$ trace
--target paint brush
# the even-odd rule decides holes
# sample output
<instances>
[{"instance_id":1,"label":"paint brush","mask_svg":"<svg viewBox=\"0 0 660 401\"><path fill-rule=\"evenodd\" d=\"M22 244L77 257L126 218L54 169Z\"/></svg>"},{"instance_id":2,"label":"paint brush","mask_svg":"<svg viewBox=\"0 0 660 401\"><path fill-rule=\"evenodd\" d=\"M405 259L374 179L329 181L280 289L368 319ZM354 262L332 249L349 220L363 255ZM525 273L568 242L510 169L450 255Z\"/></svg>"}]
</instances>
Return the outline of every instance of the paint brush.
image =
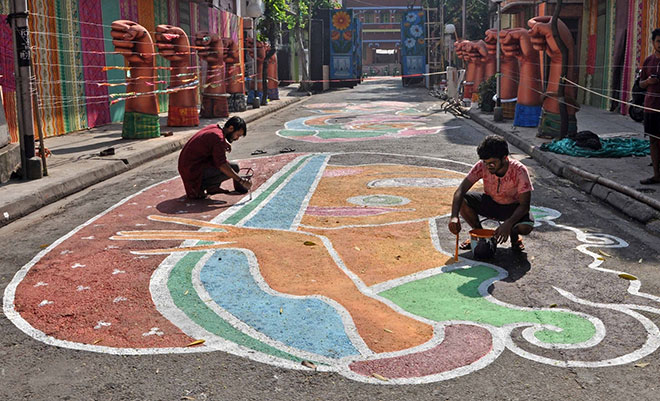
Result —
<instances>
[{"instance_id":1,"label":"paint brush","mask_svg":"<svg viewBox=\"0 0 660 401\"><path fill-rule=\"evenodd\" d=\"M456 234L455 252L455 262L458 262L458 258L459 244L459 236L460 235Z\"/></svg>"}]
</instances>

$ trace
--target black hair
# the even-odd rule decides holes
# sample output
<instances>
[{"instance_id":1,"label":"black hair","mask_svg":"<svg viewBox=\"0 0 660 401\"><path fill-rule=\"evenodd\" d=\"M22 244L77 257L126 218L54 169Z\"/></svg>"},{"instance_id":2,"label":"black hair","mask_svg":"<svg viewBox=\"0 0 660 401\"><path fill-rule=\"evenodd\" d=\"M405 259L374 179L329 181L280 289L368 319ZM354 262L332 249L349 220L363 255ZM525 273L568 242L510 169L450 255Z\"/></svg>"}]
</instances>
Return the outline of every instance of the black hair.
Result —
<instances>
[{"instance_id":1,"label":"black hair","mask_svg":"<svg viewBox=\"0 0 660 401\"><path fill-rule=\"evenodd\" d=\"M656 37L656 36L660 36L660 28L655 28L651 33L652 37L652 41L654 41Z\"/></svg>"},{"instance_id":2,"label":"black hair","mask_svg":"<svg viewBox=\"0 0 660 401\"><path fill-rule=\"evenodd\" d=\"M237 116L232 116L232 117L228 119L224 126L224 130L228 129L229 127L233 127L234 131L238 131L243 130L244 132L244 136L247 135L247 128L246 123L241 117Z\"/></svg>"},{"instance_id":3,"label":"black hair","mask_svg":"<svg viewBox=\"0 0 660 401\"><path fill-rule=\"evenodd\" d=\"M496 158L501 159L509 154L508 144L504 138L498 135L489 135L484 139L478 147L477 150L478 155L481 160L484 160L492 158Z\"/></svg>"}]
</instances>

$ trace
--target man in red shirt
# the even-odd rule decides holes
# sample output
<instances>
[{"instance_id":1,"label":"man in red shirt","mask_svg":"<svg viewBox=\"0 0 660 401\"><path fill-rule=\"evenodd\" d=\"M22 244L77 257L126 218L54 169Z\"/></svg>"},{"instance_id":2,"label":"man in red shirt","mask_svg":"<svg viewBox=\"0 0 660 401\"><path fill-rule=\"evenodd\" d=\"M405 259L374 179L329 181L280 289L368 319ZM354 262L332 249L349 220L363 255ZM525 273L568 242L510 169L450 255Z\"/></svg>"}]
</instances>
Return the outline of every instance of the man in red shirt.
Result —
<instances>
[{"instance_id":1,"label":"man in red shirt","mask_svg":"<svg viewBox=\"0 0 660 401\"><path fill-rule=\"evenodd\" d=\"M205 198L206 196L224 192L220 187L221 183L229 178L233 179L235 192L246 193L251 187L251 181L238 176L239 166L235 163L229 163L225 154L231 151L231 143L246 135L247 128L244 120L237 116L229 118L222 129L218 124L206 126L189 139L180 154L178 161L178 169L186 191L187 197L193 199Z\"/></svg>"},{"instance_id":2,"label":"man in red shirt","mask_svg":"<svg viewBox=\"0 0 660 401\"><path fill-rule=\"evenodd\" d=\"M660 27L652 32L652 42L654 51L643 63L640 78L640 84L641 88L646 89L644 107L660 110ZM653 171L653 176L640 181L640 183L645 185L660 184L660 112L644 109L644 127L645 133L649 135L651 156Z\"/></svg>"},{"instance_id":3,"label":"man in red shirt","mask_svg":"<svg viewBox=\"0 0 660 401\"><path fill-rule=\"evenodd\" d=\"M509 158L508 144L500 135L490 135L484 139L477 149L480 161L475 164L455 192L453 199L451 215L448 226L450 232L456 235L462 230L458 212L473 229L483 228L478 215L503 222L496 230L494 236L498 243L504 243L510 236L512 249L518 251L524 250L524 245L519 235L528 235L533 230L534 220L530 213L531 193L533 189L527 168L517 160ZM479 179L483 179L484 193L468 192ZM468 239L461 245L461 249L469 249L470 243Z\"/></svg>"}]
</instances>

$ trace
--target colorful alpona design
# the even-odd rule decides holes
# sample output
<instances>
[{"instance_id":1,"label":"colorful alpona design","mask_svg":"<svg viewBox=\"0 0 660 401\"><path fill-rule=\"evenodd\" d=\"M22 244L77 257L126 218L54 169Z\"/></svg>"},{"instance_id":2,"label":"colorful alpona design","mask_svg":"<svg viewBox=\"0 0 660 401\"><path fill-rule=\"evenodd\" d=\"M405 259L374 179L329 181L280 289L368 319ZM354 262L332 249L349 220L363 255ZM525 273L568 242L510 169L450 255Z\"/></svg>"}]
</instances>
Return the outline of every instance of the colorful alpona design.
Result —
<instances>
[{"instance_id":1,"label":"colorful alpona design","mask_svg":"<svg viewBox=\"0 0 660 401\"><path fill-rule=\"evenodd\" d=\"M606 337L605 324L597 317L563 308L527 308L505 303L495 298L488 289L507 276L505 268L464 258L455 263L452 255L441 248L444 232L438 232L438 220L447 218L453 192L469 166L445 160L411 158L408 163L370 161L366 154L289 154L243 161L241 165L255 169L253 196L220 195L213 199L187 201L179 178L166 181L135 194L77 228L42 252L18 272L5 291L4 310L7 317L30 336L55 346L115 354L144 354L224 351L274 365L294 369L307 369L301 362L312 361L321 371L334 371L357 381L384 384L406 384L432 382L468 374L491 364L505 348L525 358L552 365L599 367L632 362L652 353L660 346L660 333L653 322L635 310L659 314L659 308L629 304L595 304L555 286L556 291L571 302L621 313L641 324L628 330L641 330L647 342L625 353L581 360L557 360L543 352L548 349L590 350ZM537 223L574 232L581 243L578 250L595 258L590 267L608 273L623 273L602 269L590 248L624 247L626 242L610 235L589 233L555 223L561 213L548 208L533 207ZM629 293L660 303L660 297L642 293L638 280L631 282Z\"/></svg>"},{"instance_id":2,"label":"colorful alpona design","mask_svg":"<svg viewBox=\"0 0 660 401\"><path fill-rule=\"evenodd\" d=\"M429 113L425 110L421 110L421 106L402 102L384 101L362 104L341 103L337 104L311 104L304 107L323 115L319 116L303 117L286 123L284 129L278 131L277 135L290 139L312 142L340 142L413 137L424 135L436 134L446 130L455 129L459 126L428 126L430 119L425 116Z\"/></svg>"}]
</instances>

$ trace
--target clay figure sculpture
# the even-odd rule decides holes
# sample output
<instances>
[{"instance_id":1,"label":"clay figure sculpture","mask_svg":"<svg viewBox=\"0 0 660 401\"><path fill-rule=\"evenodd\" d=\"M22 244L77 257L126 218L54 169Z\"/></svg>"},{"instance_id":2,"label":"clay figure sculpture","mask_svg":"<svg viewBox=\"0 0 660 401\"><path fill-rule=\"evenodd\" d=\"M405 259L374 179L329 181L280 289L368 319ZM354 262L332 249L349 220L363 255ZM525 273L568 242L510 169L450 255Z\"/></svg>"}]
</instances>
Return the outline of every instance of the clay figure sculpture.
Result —
<instances>
[{"instance_id":1,"label":"clay figure sculpture","mask_svg":"<svg viewBox=\"0 0 660 401\"><path fill-rule=\"evenodd\" d=\"M478 102L478 90L479 86L484 80L485 68L488 58L488 53L485 42L482 39L477 41L473 41L464 46L465 51L467 51L469 59L468 62L474 64L474 70L472 102Z\"/></svg>"},{"instance_id":2,"label":"clay figure sculpture","mask_svg":"<svg viewBox=\"0 0 660 401\"><path fill-rule=\"evenodd\" d=\"M277 54L278 53L274 52L267 62L267 95L269 100L279 100L279 93L278 89L279 85L278 74L278 65ZM270 51L270 46L268 46L268 51Z\"/></svg>"},{"instance_id":3,"label":"clay figure sculpture","mask_svg":"<svg viewBox=\"0 0 660 401\"><path fill-rule=\"evenodd\" d=\"M517 102L515 110L514 126L537 127L541 116L542 90L539 61L539 53L533 47L527 30L523 28L514 28L500 32L500 38L502 51L506 57L516 57L519 62L520 73L519 75L520 79L517 92Z\"/></svg>"},{"instance_id":4,"label":"clay figure sculpture","mask_svg":"<svg viewBox=\"0 0 660 401\"><path fill-rule=\"evenodd\" d=\"M484 80L487 80L496 74L497 70L496 57L496 51L497 36L497 30L493 29L486 30L486 35L484 41L486 44L488 54L487 57L484 75Z\"/></svg>"},{"instance_id":5,"label":"clay figure sculpture","mask_svg":"<svg viewBox=\"0 0 660 401\"><path fill-rule=\"evenodd\" d=\"M227 86L226 90L229 95L229 112L236 112L245 111L247 107L245 92L245 84L240 56L240 49L238 43L229 38L223 38L224 59L226 70L225 74Z\"/></svg>"},{"instance_id":6,"label":"clay figure sculpture","mask_svg":"<svg viewBox=\"0 0 660 401\"><path fill-rule=\"evenodd\" d=\"M577 133L577 122L575 114L579 109L576 99L576 86L565 84L565 95L568 118L568 133L561 133L560 101L558 94L562 69L562 56L559 46L553 37L551 25L552 16L540 16L528 20L530 40L535 50L540 51L545 51L550 58L550 69L547 80L547 87L543 101L541 123L538 136L546 138L554 138ZM561 39L568 49L568 58L566 62L568 66L566 78L575 82L574 55L574 43L568 27L559 19L557 25Z\"/></svg>"},{"instance_id":7,"label":"clay figure sculpture","mask_svg":"<svg viewBox=\"0 0 660 401\"><path fill-rule=\"evenodd\" d=\"M507 55L501 51L500 56L500 70L501 74L500 81L500 92L502 112L505 119L512 119L514 118L517 99L517 95L519 79L519 69L518 60L511 55ZM493 29L486 30L485 40L489 53L496 57L497 41L497 31ZM502 30L500 33L500 40L505 36L502 34L509 30ZM500 47L502 50L502 44L500 41Z\"/></svg>"},{"instance_id":8,"label":"clay figure sculpture","mask_svg":"<svg viewBox=\"0 0 660 401\"><path fill-rule=\"evenodd\" d=\"M223 40L216 34L208 32L198 32L195 36L195 44L197 48L198 55L207 62L207 73L206 80L203 86L202 97L201 117L206 118L220 118L229 116L228 101L226 91Z\"/></svg>"},{"instance_id":9,"label":"clay figure sculpture","mask_svg":"<svg viewBox=\"0 0 660 401\"><path fill-rule=\"evenodd\" d=\"M465 79L463 83L463 100L471 101L473 92L475 88L474 87L475 66L473 62L472 64L469 59L469 55L466 47L470 42L466 40L456 41L454 45L457 58L464 61L467 65L465 69Z\"/></svg>"},{"instance_id":10,"label":"clay figure sculpture","mask_svg":"<svg viewBox=\"0 0 660 401\"><path fill-rule=\"evenodd\" d=\"M134 95L126 99L122 133L122 138L129 139L160 137L159 109L156 96L154 92L154 85L156 76L155 67L155 49L149 32L142 26L132 21L124 20L115 20L111 26L111 33L115 50L123 56L128 63L130 68L127 79L127 92Z\"/></svg>"},{"instance_id":11,"label":"clay figure sculpture","mask_svg":"<svg viewBox=\"0 0 660 401\"><path fill-rule=\"evenodd\" d=\"M186 34L181 28L169 25L157 25L156 30L156 45L161 55L171 63L170 89L176 89L169 95L168 120L167 126L180 127L199 126L199 115L195 93L198 83L195 72L191 68L191 50L189 40Z\"/></svg>"},{"instance_id":12,"label":"clay figure sculpture","mask_svg":"<svg viewBox=\"0 0 660 401\"><path fill-rule=\"evenodd\" d=\"M250 78L250 83L249 90L254 91L255 86L253 82L256 80L256 96L263 100L263 65L266 52L265 43L257 41L256 46L256 53L257 69L256 74ZM248 54L252 57L254 57L254 38L245 38L245 47ZM248 97L248 103L252 103L255 95L252 91Z\"/></svg>"}]
</instances>

